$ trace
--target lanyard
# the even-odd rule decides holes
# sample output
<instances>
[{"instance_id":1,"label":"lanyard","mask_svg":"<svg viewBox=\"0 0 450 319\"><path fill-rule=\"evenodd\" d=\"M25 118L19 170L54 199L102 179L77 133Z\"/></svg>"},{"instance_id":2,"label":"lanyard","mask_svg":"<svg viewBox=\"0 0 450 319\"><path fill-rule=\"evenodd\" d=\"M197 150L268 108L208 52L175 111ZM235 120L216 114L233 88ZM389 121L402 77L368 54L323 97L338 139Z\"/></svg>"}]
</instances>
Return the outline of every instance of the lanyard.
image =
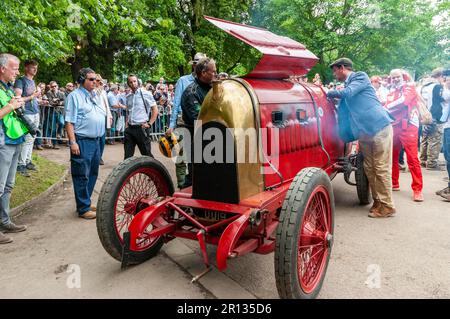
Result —
<instances>
[{"instance_id":1,"label":"lanyard","mask_svg":"<svg viewBox=\"0 0 450 319\"><path fill-rule=\"evenodd\" d=\"M1 88L5 93L6 94L11 98L15 97L14 96L14 94L12 90L2 81L0 81L1 87Z\"/></svg>"}]
</instances>

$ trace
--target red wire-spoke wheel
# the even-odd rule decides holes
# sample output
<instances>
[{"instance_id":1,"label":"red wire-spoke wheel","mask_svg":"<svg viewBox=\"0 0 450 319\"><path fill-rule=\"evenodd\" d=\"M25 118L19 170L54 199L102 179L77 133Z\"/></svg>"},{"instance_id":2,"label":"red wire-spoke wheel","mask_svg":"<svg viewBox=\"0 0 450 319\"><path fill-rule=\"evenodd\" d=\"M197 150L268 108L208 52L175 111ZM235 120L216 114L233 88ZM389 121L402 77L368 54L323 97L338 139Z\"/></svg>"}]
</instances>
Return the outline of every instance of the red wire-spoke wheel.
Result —
<instances>
[{"instance_id":1,"label":"red wire-spoke wheel","mask_svg":"<svg viewBox=\"0 0 450 319\"><path fill-rule=\"evenodd\" d=\"M124 245L123 237L134 217L141 211L153 203L157 203L161 199L174 193L174 187L169 174L165 167L155 159L148 157L141 157L127 159L116 167L110 174L104 184L98 200L97 211L97 228L98 234L104 248L111 256L120 261L122 257L122 249ZM163 226L164 222L163 215L145 230L143 238L136 240L137 249L130 252L129 263L134 264L142 262L156 255L160 249L163 243L162 237L151 238L144 236L155 228Z\"/></svg>"},{"instance_id":2,"label":"red wire-spoke wheel","mask_svg":"<svg viewBox=\"0 0 450 319\"><path fill-rule=\"evenodd\" d=\"M281 298L300 298L304 299L315 298L320 291L324 280L333 242L334 210L334 198L330 180L327 174L318 168L304 168L296 177L292 183L286 196L280 215L280 221L277 232L275 255L275 273L278 292Z\"/></svg>"},{"instance_id":3,"label":"red wire-spoke wheel","mask_svg":"<svg viewBox=\"0 0 450 319\"><path fill-rule=\"evenodd\" d=\"M145 167L137 170L127 177L123 184L117 196L116 203L114 208L115 220L115 227L118 237L123 245L123 235L127 230L134 216L149 205L148 203L157 203L157 199L163 197L170 195L168 187L159 171L150 167ZM155 238L147 238L139 240L136 244L138 251L144 251L153 245L158 242L159 237ZM144 234L151 232L156 225L149 225Z\"/></svg>"},{"instance_id":4,"label":"red wire-spoke wheel","mask_svg":"<svg viewBox=\"0 0 450 319\"><path fill-rule=\"evenodd\" d=\"M298 259L297 264L298 278L302 289L305 293L309 294L314 291L320 279L329 254L328 252L331 247L332 239L330 220L331 220L331 212L330 199L327 191L324 186L318 186L313 192L310 197L303 215L301 226L298 239Z\"/></svg>"}]
</instances>

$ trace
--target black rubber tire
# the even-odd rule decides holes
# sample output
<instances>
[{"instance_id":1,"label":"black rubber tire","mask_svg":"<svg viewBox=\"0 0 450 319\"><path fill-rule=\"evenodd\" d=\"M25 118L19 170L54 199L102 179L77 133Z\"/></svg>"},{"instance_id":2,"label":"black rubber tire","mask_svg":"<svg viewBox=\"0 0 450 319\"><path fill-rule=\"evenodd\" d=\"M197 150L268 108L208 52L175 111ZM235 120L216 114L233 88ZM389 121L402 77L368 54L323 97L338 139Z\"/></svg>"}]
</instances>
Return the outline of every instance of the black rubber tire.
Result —
<instances>
[{"instance_id":1,"label":"black rubber tire","mask_svg":"<svg viewBox=\"0 0 450 319\"><path fill-rule=\"evenodd\" d=\"M318 186L322 185L327 189L330 201L331 215L331 234L334 234L334 212L335 208L333 190L329 176L322 170L318 168L305 168L296 176L289 188L281 210L280 219L276 234L275 261L275 275L277 288L280 298L287 299L314 299L320 291L326 273L331 252L331 248L329 248L329 252L324 266L323 273L315 289L309 294L304 292L299 283L297 268L298 260L297 256L298 246L298 238L305 209L311 194Z\"/></svg>"},{"instance_id":2,"label":"black rubber tire","mask_svg":"<svg viewBox=\"0 0 450 319\"><path fill-rule=\"evenodd\" d=\"M363 166L364 159L362 153L359 153L357 157L356 164L355 178L356 182L357 192L358 198L360 202L360 205L368 205L370 202L370 189L368 180L364 170L364 164Z\"/></svg>"},{"instance_id":3,"label":"black rubber tire","mask_svg":"<svg viewBox=\"0 0 450 319\"><path fill-rule=\"evenodd\" d=\"M114 206L122 185L131 174L137 170L146 167L152 168L158 170L168 187L170 195L174 194L174 188L173 183L167 170L160 162L150 157L143 156L130 158L120 163L108 176L99 196L97 206L97 217L96 222L98 235L105 250L114 258L120 262L122 259L122 250L123 246L121 240L117 234L114 223L115 223ZM163 245L163 238L161 237L151 246L147 250L136 252L134 251L130 252L128 264L138 264L151 258L157 254Z\"/></svg>"}]
</instances>

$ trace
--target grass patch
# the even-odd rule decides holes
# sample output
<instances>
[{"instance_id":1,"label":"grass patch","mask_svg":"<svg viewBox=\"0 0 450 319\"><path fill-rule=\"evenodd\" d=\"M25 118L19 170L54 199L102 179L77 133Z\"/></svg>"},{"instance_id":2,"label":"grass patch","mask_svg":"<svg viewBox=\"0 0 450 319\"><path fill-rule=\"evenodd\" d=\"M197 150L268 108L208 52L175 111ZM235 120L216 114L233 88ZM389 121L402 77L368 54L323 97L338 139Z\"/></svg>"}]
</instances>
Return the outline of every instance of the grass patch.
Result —
<instances>
[{"instance_id":1,"label":"grass patch","mask_svg":"<svg viewBox=\"0 0 450 319\"><path fill-rule=\"evenodd\" d=\"M31 177L25 177L17 173L16 176L16 182L11 197L11 202L10 207L13 208L18 206L44 192L61 178L66 170L65 166L57 164L37 155L33 154L32 159L33 163L37 166L38 170L37 172L33 171L29 171Z\"/></svg>"}]
</instances>

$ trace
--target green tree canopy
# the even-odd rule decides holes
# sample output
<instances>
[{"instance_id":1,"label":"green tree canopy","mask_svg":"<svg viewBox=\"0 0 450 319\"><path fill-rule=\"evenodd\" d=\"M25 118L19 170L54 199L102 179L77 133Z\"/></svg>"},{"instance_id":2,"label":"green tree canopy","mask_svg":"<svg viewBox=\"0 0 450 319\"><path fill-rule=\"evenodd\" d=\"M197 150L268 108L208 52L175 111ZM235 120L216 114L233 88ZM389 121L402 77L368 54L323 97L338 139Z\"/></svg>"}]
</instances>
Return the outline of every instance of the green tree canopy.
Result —
<instances>
[{"instance_id":1,"label":"green tree canopy","mask_svg":"<svg viewBox=\"0 0 450 319\"><path fill-rule=\"evenodd\" d=\"M331 73L327 66L333 59L343 56L353 59L356 67L371 73L386 73L392 68L405 68L420 75L437 66L448 63L450 54L449 1L389 0L326 0L322 1L310 0L133 0L23 0L19 1L3 1L0 13L0 51L14 53L22 59L35 58L41 65L38 78L47 82L53 79L64 82L75 78L81 67L90 66L109 80L122 80L125 74L136 73L142 78L156 80L162 75L174 82L180 75L190 72L188 62L196 52L203 52L217 60L219 70L234 74L242 75L250 71L258 60L258 52L223 32L203 19L203 15L264 27L275 33L290 37L304 44L321 59L311 74L318 72L327 79L331 80Z\"/></svg>"},{"instance_id":2,"label":"green tree canopy","mask_svg":"<svg viewBox=\"0 0 450 319\"><path fill-rule=\"evenodd\" d=\"M351 58L357 67L371 73L386 73L393 68L404 68L413 71L419 75L437 66L448 63L449 57L449 25L448 21L449 5L448 1L422 1L400 0L367 1L363 0L345 0L340 1L332 0L317 1L309 0L270 0L261 2L254 14L255 21L258 25L267 27L274 32L288 36L304 44L320 58L320 63L312 70L319 72L328 79L331 79L331 72L327 68L328 64L339 57L345 56ZM433 24L433 18L439 15L448 19L443 19L439 25Z\"/></svg>"}]
</instances>

